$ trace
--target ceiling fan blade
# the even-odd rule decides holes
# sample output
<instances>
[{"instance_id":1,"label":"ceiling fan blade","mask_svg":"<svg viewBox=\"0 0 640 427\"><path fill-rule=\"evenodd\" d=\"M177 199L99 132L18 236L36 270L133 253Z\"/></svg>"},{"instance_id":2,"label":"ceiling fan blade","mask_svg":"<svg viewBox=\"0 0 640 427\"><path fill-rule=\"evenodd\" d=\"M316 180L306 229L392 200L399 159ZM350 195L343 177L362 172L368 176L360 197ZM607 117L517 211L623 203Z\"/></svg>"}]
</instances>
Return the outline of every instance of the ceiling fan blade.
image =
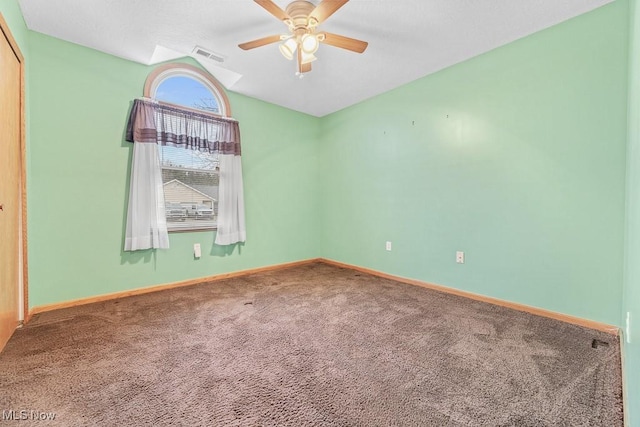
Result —
<instances>
[{"instance_id":1,"label":"ceiling fan blade","mask_svg":"<svg viewBox=\"0 0 640 427\"><path fill-rule=\"evenodd\" d=\"M282 21L289 19L291 19L287 13L271 0L253 0L278 19Z\"/></svg>"},{"instance_id":2,"label":"ceiling fan blade","mask_svg":"<svg viewBox=\"0 0 640 427\"><path fill-rule=\"evenodd\" d=\"M323 0L309 15L310 18L313 18L319 23L323 22L331 16L335 12L350 0Z\"/></svg>"},{"instance_id":3,"label":"ceiling fan blade","mask_svg":"<svg viewBox=\"0 0 640 427\"><path fill-rule=\"evenodd\" d=\"M326 32L323 32L324 36L324 40L321 40L321 42L326 44L359 53L363 53L366 49L368 45L368 42L363 41L339 35Z\"/></svg>"},{"instance_id":4,"label":"ceiling fan blade","mask_svg":"<svg viewBox=\"0 0 640 427\"><path fill-rule=\"evenodd\" d=\"M282 39L280 35L272 35L274 36L269 36L251 41L237 45L244 50L248 50L252 49L266 45L278 42Z\"/></svg>"}]
</instances>

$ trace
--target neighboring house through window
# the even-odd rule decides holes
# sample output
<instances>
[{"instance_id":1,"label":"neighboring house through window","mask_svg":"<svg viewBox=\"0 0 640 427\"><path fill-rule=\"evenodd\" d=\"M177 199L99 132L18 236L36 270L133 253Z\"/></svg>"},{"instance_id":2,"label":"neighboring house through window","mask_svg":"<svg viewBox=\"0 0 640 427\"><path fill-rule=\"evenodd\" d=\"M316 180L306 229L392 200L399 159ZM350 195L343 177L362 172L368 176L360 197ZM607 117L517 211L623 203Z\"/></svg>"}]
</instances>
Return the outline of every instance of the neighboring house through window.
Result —
<instances>
[{"instance_id":1,"label":"neighboring house through window","mask_svg":"<svg viewBox=\"0 0 640 427\"><path fill-rule=\"evenodd\" d=\"M219 185L219 164L218 155L180 147L162 146L160 152L167 224L168 231L181 231L215 229L217 225ZM198 68L185 64L169 64L158 68L150 74L145 85L144 95L162 103L203 112L217 116L230 117L231 113L227 97L217 81Z\"/></svg>"}]
</instances>

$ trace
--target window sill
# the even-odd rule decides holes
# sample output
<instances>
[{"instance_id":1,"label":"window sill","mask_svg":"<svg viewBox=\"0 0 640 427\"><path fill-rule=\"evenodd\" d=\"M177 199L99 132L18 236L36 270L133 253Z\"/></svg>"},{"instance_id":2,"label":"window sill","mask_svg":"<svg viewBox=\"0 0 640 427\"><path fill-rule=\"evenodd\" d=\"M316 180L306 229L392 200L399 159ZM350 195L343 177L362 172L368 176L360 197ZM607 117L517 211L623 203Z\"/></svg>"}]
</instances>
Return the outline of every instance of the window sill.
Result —
<instances>
[{"instance_id":1,"label":"window sill","mask_svg":"<svg viewBox=\"0 0 640 427\"><path fill-rule=\"evenodd\" d=\"M197 231L213 231L217 229L217 218L214 217L214 219L189 219L182 222L178 221L167 221L168 232L171 233L194 232Z\"/></svg>"},{"instance_id":2,"label":"window sill","mask_svg":"<svg viewBox=\"0 0 640 427\"><path fill-rule=\"evenodd\" d=\"M207 228L195 228L175 229L168 229L168 233L182 233L193 232L212 231L216 231L218 227L211 227Z\"/></svg>"}]
</instances>

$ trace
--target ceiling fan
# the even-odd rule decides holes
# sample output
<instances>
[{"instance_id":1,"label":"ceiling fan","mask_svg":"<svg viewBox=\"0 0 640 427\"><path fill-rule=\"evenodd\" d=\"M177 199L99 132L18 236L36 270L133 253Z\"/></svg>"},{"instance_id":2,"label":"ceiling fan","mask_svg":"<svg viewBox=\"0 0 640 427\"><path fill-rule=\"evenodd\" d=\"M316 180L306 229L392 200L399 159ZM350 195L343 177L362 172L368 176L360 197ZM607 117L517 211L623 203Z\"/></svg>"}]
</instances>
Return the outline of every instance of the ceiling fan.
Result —
<instances>
[{"instance_id":1,"label":"ceiling fan","mask_svg":"<svg viewBox=\"0 0 640 427\"><path fill-rule=\"evenodd\" d=\"M314 55L321 43L363 54L368 45L367 42L323 31L318 30L318 25L322 23L350 0L323 0L316 6L309 1L299 0L293 1L283 10L271 0L253 0L274 16L286 24L289 30L288 34L268 36L238 45L241 49L248 50L274 43L281 42L279 48L284 57L292 61L296 57L296 74L302 78L305 73L311 71L311 63L318 58Z\"/></svg>"}]
</instances>

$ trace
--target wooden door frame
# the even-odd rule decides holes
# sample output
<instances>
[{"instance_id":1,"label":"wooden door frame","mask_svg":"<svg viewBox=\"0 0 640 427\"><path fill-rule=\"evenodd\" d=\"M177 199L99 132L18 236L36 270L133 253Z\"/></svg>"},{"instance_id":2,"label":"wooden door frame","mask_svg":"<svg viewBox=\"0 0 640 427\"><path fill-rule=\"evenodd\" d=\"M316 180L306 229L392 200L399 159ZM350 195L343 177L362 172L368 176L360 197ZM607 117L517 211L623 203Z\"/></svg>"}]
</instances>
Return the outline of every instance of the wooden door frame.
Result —
<instances>
[{"instance_id":1,"label":"wooden door frame","mask_svg":"<svg viewBox=\"0 0 640 427\"><path fill-rule=\"evenodd\" d=\"M20 212L19 216L20 226L20 235L21 243L18 256L19 268L19 285L22 284L22 302L21 313L18 318L24 323L28 322L29 318L28 289L28 262L27 239L27 197L26 174L26 119L25 108L26 104L25 95L25 73L24 58L18 44L11 33L9 26L0 12L0 30L8 42L19 62L20 66L20 188Z\"/></svg>"}]
</instances>

